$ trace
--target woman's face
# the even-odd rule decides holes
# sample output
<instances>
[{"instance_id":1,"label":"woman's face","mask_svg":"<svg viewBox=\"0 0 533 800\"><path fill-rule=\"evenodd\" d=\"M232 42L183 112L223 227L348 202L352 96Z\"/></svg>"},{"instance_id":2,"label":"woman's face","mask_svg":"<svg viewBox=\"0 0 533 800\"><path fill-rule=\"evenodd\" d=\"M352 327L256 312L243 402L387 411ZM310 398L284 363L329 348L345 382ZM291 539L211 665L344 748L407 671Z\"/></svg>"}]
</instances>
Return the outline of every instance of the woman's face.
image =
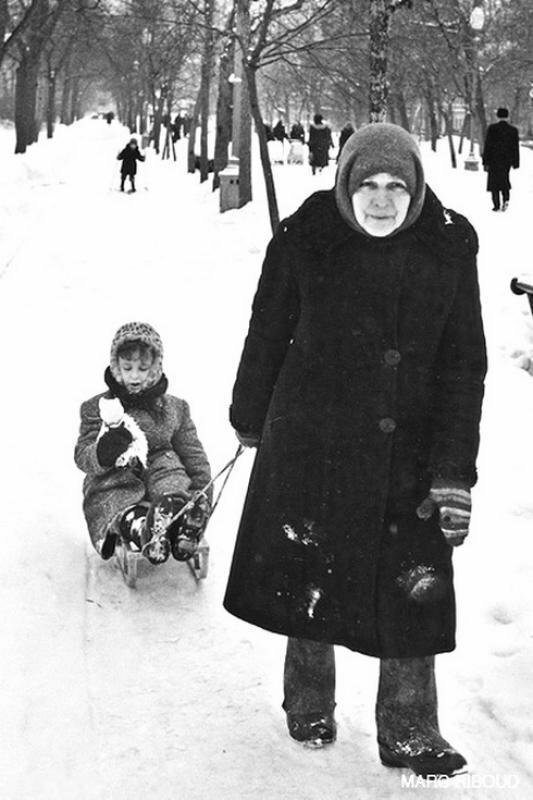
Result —
<instances>
[{"instance_id":1,"label":"woman's face","mask_svg":"<svg viewBox=\"0 0 533 800\"><path fill-rule=\"evenodd\" d=\"M376 237L385 237L401 226L407 214L411 199L405 182L401 178L385 173L379 173L366 178L352 196L352 205L355 217L360 226L369 234Z\"/></svg>"}]
</instances>

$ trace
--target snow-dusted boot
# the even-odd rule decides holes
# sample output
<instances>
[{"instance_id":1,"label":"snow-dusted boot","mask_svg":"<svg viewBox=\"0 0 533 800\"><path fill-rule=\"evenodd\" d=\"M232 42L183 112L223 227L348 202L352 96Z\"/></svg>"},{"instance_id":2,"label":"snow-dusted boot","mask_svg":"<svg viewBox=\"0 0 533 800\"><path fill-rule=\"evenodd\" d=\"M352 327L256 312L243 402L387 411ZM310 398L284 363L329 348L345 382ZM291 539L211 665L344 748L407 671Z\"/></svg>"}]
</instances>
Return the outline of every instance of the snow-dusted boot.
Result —
<instances>
[{"instance_id":1,"label":"snow-dusted boot","mask_svg":"<svg viewBox=\"0 0 533 800\"><path fill-rule=\"evenodd\" d=\"M176 499L173 495L164 495L151 504L146 520L145 535L147 540L142 547L142 553L151 563L155 565L163 563L169 558L170 552L170 544L167 532L174 516L177 512Z\"/></svg>"},{"instance_id":2,"label":"snow-dusted boot","mask_svg":"<svg viewBox=\"0 0 533 800\"><path fill-rule=\"evenodd\" d=\"M284 696L283 707L286 713L288 730L292 738L310 748L320 748L334 742L336 738L336 724L334 716L335 702L335 659L333 646L328 643L290 637L287 642L284 672Z\"/></svg>"},{"instance_id":3,"label":"snow-dusted boot","mask_svg":"<svg viewBox=\"0 0 533 800\"><path fill-rule=\"evenodd\" d=\"M139 505L131 508L126 511L122 517L119 528L120 536L123 540L129 542L131 550L140 551L144 543L147 511L147 507Z\"/></svg>"},{"instance_id":4,"label":"snow-dusted boot","mask_svg":"<svg viewBox=\"0 0 533 800\"><path fill-rule=\"evenodd\" d=\"M207 524L209 517L210 507L209 502L204 495L198 495L193 504L169 529L168 536L171 542L172 554L177 561L185 561L192 557L198 549L198 545Z\"/></svg>"},{"instance_id":5,"label":"snow-dusted boot","mask_svg":"<svg viewBox=\"0 0 533 800\"><path fill-rule=\"evenodd\" d=\"M318 749L334 742L336 738L336 723L332 712L321 716L314 714L302 715L287 713L287 724L289 732L292 738L301 743L306 747L314 749Z\"/></svg>"},{"instance_id":6,"label":"snow-dusted boot","mask_svg":"<svg viewBox=\"0 0 533 800\"><path fill-rule=\"evenodd\" d=\"M420 776L451 776L465 771L467 760L440 735L437 712L437 698L434 667L434 656L421 658L381 659L379 684L376 708L379 753L381 761L387 767L408 767Z\"/></svg>"}]
</instances>

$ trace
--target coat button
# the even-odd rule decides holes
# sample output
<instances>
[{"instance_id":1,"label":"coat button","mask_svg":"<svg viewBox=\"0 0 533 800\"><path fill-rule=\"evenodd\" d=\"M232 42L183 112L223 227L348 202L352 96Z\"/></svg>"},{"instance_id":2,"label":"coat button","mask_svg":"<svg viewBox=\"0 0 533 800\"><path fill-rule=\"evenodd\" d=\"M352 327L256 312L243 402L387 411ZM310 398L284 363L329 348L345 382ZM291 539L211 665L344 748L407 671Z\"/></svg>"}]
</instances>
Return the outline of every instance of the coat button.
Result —
<instances>
[{"instance_id":1,"label":"coat button","mask_svg":"<svg viewBox=\"0 0 533 800\"><path fill-rule=\"evenodd\" d=\"M379 421L379 426L380 430L384 433L392 433L396 429L397 425L394 419L386 417Z\"/></svg>"},{"instance_id":2,"label":"coat button","mask_svg":"<svg viewBox=\"0 0 533 800\"><path fill-rule=\"evenodd\" d=\"M385 363L389 366L395 366L399 364L401 360L401 356L400 352L394 349L388 349L384 355L384 359Z\"/></svg>"}]
</instances>

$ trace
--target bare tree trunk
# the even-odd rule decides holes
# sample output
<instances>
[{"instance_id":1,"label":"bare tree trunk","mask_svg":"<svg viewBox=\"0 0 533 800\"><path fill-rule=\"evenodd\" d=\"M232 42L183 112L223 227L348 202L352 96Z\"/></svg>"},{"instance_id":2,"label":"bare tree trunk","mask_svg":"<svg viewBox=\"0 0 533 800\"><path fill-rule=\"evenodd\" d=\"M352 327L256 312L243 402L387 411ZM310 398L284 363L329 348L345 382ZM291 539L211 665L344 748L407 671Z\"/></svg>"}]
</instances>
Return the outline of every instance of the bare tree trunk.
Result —
<instances>
[{"instance_id":1,"label":"bare tree trunk","mask_svg":"<svg viewBox=\"0 0 533 800\"><path fill-rule=\"evenodd\" d=\"M451 104L449 104L447 110L442 106L441 111L445 122L446 128L446 133L448 141L452 168L457 168L457 161L453 139L452 119L451 114L452 116Z\"/></svg>"},{"instance_id":2,"label":"bare tree trunk","mask_svg":"<svg viewBox=\"0 0 533 800\"><path fill-rule=\"evenodd\" d=\"M482 84L479 72L476 72L476 84L475 99L476 115L478 119L481 143L485 140L487 129L487 123L486 114Z\"/></svg>"},{"instance_id":3,"label":"bare tree trunk","mask_svg":"<svg viewBox=\"0 0 533 800\"><path fill-rule=\"evenodd\" d=\"M463 147L464 138L465 139L470 128L470 120L471 116L470 113L466 113L463 122L460 136L460 140L458 150L459 155L463 154L462 153Z\"/></svg>"},{"instance_id":4,"label":"bare tree trunk","mask_svg":"<svg viewBox=\"0 0 533 800\"><path fill-rule=\"evenodd\" d=\"M214 45L213 40L212 24L213 20L213 6L211 0L204 0L205 23L204 42L201 69L201 86L200 90L201 98L201 124L200 147L200 183L205 182L208 178L208 128L209 122L211 78L212 72L213 50Z\"/></svg>"},{"instance_id":5,"label":"bare tree trunk","mask_svg":"<svg viewBox=\"0 0 533 800\"><path fill-rule=\"evenodd\" d=\"M188 150L188 165L187 169L188 173L195 173L195 153L196 133L198 125L200 111L201 97L201 88L198 93L193 111L189 133Z\"/></svg>"},{"instance_id":6,"label":"bare tree trunk","mask_svg":"<svg viewBox=\"0 0 533 800\"><path fill-rule=\"evenodd\" d=\"M387 110L387 54L389 42L390 12L388 0L370 0L370 17L369 22L370 44L370 51L369 55L370 65L369 110L369 122L381 122L385 121Z\"/></svg>"},{"instance_id":7,"label":"bare tree trunk","mask_svg":"<svg viewBox=\"0 0 533 800\"><path fill-rule=\"evenodd\" d=\"M219 188L220 182L219 173L226 168L228 161L228 149L231 138L232 118L232 85L229 80L233 68L234 56L234 41L232 37L224 49L220 59L218 96L217 101L217 112L216 133L214 157L214 167L213 190Z\"/></svg>"},{"instance_id":8,"label":"bare tree trunk","mask_svg":"<svg viewBox=\"0 0 533 800\"><path fill-rule=\"evenodd\" d=\"M428 131L431 143L431 148L434 153L437 149L437 142L439 137L438 132L438 123L435 108L434 98L432 94L429 90L426 94L427 113L428 123Z\"/></svg>"},{"instance_id":9,"label":"bare tree trunk","mask_svg":"<svg viewBox=\"0 0 533 800\"><path fill-rule=\"evenodd\" d=\"M56 84L57 80L55 71L49 64L48 68L47 81L48 92L47 93L47 111L46 115L47 133L47 138L52 138L54 133L54 129L56 113Z\"/></svg>"},{"instance_id":10,"label":"bare tree trunk","mask_svg":"<svg viewBox=\"0 0 533 800\"><path fill-rule=\"evenodd\" d=\"M76 120L80 118L81 114L80 105L80 79L76 76L72 81L70 97L70 108L69 115L71 123Z\"/></svg>"},{"instance_id":11,"label":"bare tree trunk","mask_svg":"<svg viewBox=\"0 0 533 800\"><path fill-rule=\"evenodd\" d=\"M250 0L237 0L236 29L239 41L236 45L236 58L239 62L239 71L242 77L240 88L239 113L233 117L233 151L237 153L239 160L239 208L252 200L251 165L251 118L250 101L247 71L250 69L248 55L250 39Z\"/></svg>"},{"instance_id":12,"label":"bare tree trunk","mask_svg":"<svg viewBox=\"0 0 533 800\"><path fill-rule=\"evenodd\" d=\"M271 227L274 234L279 225L279 213L271 164L265 130L258 100L256 77L256 71L248 66L245 71L247 81L249 100L249 104L259 142L261 163L265 182Z\"/></svg>"},{"instance_id":13,"label":"bare tree trunk","mask_svg":"<svg viewBox=\"0 0 533 800\"><path fill-rule=\"evenodd\" d=\"M401 127L402 126L406 131L410 132L409 118L406 105L405 96L402 89L398 89L395 94L396 106L399 114Z\"/></svg>"}]
</instances>

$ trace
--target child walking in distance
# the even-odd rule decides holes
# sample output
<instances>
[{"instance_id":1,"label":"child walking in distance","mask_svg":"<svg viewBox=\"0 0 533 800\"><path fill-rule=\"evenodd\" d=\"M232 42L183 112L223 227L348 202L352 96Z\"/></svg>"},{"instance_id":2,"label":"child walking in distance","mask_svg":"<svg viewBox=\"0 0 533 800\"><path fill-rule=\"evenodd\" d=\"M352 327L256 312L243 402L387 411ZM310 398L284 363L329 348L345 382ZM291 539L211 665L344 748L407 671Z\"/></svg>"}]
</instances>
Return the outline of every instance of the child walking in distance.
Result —
<instances>
[{"instance_id":1,"label":"child walking in distance","mask_svg":"<svg viewBox=\"0 0 533 800\"><path fill-rule=\"evenodd\" d=\"M202 492L210 480L210 466L192 420L187 402L167 393L168 382L162 368L163 346L159 334L147 323L131 322L120 327L112 341L109 365L103 376L108 390L82 403L80 432L75 451L75 463L86 475L83 486L83 508L93 546L104 560L113 556L118 537L129 542L131 549L140 550L153 565L166 561L171 553L178 560L187 560L195 553L209 515L212 491ZM178 514L191 498L195 503L184 513Z\"/></svg>"},{"instance_id":2,"label":"child walking in distance","mask_svg":"<svg viewBox=\"0 0 533 800\"><path fill-rule=\"evenodd\" d=\"M132 192L136 192L135 183L135 177L137 170L137 161L145 162L145 157L139 151L137 140L133 137L123 150L118 154L117 159L121 161L121 180L120 191L124 191L126 177L129 177Z\"/></svg>"}]
</instances>

